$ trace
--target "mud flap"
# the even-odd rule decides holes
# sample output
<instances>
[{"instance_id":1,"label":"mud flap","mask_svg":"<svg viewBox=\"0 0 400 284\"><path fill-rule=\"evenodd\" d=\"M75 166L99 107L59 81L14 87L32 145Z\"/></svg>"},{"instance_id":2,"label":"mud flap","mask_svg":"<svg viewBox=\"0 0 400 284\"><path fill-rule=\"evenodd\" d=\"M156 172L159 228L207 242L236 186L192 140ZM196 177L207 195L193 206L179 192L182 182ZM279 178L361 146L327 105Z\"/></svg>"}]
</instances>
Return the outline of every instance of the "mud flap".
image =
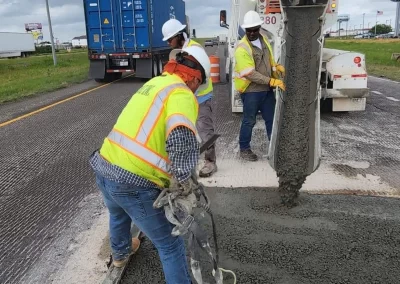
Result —
<instances>
[{"instance_id":1,"label":"mud flap","mask_svg":"<svg viewBox=\"0 0 400 284\"><path fill-rule=\"evenodd\" d=\"M320 86L319 82L320 76L322 45L321 29L322 25L321 18L324 14L328 0L323 1L308 0L288 1L280 0L284 12L285 26L283 37L281 63L286 67L286 76L284 80L286 85L286 91L281 93L278 89L276 110L274 121L273 131L269 148L269 163L275 170L279 179L279 187L282 193L282 203L292 203L296 198L300 189L306 178L318 168L321 156L320 137L320 107L319 103L320 93ZM295 1L299 6L292 6ZM317 1L319 5L312 5Z\"/></svg>"},{"instance_id":2,"label":"mud flap","mask_svg":"<svg viewBox=\"0 0 400 284\"><path fill-rule=\"evenodd\" d=\"M104 60L90 60L89 73L89 79L103 79L105 78L106 70L106 61Z\"/></svg>"},{"instance_id":3,"label":"mud flap","mask_svg":"<svg viewBox=\"0 0 400 284\"><path fill-rule=\"evenodd\" d=\"M135 77L148 79L153 77L153 61L150 57L149 59L136 59L136 66L135 73Z\"/></svg>"}]
</instances>

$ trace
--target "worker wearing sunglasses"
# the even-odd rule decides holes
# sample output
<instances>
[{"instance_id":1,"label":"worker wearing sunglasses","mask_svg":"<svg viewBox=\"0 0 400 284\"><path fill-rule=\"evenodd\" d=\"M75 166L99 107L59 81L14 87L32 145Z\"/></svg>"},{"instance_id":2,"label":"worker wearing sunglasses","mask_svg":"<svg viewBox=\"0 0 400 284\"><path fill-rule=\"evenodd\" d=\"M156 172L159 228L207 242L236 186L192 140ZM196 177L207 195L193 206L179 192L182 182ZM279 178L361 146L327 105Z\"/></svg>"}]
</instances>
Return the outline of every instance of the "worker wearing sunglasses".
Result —
<instances>
[{"instance_id":1,"label":"worker wearing sunglasses","mask_svg":"<svg viewBox=\"0 0 400 284\"><path fill-rule=\"evenodd\" d=\"M271 46L267 38L260 33L261 26L263 23L258 13L254 11L248 11L244 17L244 22L242 26L246 33L245 37L239 42L235 52L235 71L236 75L234 79L235 88L239 91L243 104L243 118L239 136L240 154L241 158L248 161L256 161L259 157L250 149L253 128L256 122L257 113L260 111L265 122L267 135L269 140L271 137L275 107L275 95L273 89L277 87L284 91L286 87L281 79L285 71L283 66L276 64Z\"/></svg>"}]
</instances>

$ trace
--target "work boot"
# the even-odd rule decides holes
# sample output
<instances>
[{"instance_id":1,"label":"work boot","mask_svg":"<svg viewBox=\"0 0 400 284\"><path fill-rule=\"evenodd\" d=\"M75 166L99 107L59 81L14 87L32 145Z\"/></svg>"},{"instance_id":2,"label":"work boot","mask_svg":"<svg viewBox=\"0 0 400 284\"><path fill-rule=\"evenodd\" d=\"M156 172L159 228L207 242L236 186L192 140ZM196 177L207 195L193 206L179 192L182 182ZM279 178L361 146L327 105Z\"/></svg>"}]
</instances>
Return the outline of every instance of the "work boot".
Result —
<instances>
[{"instance_id":1,"label":"work boot","mask_svg":"<svg viewBox=\"0 0 400 284\"><path fill-rule=\"evenodd\" d=\"M136 253L140 246L140 240L137 238L132 238L132 250L130 254L125 258L120 260L114 260L113 263L115 267L119 268L124 267L127 263L129 259L132 254Z\"/></svg>"},{"instance_id":2,"label":"work boot","mask_svg":"<svg viewBox=\"0 0 400 284\"><path fill-rule=\"evenodd\" d=\"M240 153L240 157L245 160L250 161L257 161L258 159L257 155L254 153L253 153L251 149L247 149L245 150L241 150Z\"/></svg>"},{"instance_id":3,"label":"work boot","mask_svg":"<svg viewBox=\"0 0 400 284\"><path fill-rule=\"evenodd\" d=\"M209 177L214 173L217 171L217 167L215 162L207 161L205 161L205 163L203 167L200 171L199 173L199 177Z\"/></svg>"}]
</instances>

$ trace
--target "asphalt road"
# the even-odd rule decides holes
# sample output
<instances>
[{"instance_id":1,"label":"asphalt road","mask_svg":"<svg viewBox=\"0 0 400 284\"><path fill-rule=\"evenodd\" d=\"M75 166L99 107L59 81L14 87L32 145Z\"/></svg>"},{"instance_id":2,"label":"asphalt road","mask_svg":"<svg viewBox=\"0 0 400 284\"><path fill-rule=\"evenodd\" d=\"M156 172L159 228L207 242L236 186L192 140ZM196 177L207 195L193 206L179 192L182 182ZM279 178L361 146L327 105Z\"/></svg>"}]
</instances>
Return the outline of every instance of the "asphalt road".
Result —
<instances>
[{"instance_id":1,"label":"asphalt road","mask_svg":"<svg viewBox=\"0 0 400 284\"><path fill-rule=\"evenodd\" d=\"M398 121L400 114L400 84L370 77L371 96L365 112L341 114L323 114L321 123L324 169L310 178L309 188L322 187L323 191L312 193L343 192L342 196L320 196L303 193L300 206L289 211L276 205L274 182L264 181L265 172L260 171L266 163L265 156L258 164L239 163L237 156L237 136L240 123L240 114L231 115L226 85L215 86L217 131L223 135L218 143L219 174L205 182L213 199L219 230L219 237L224 268L236 270L240 283L399 283L399 204L399 199L347 196L353 193L372 194L376 191L392 194L400 189L400 154ZM0 127L1 146L0 151L0 264L0 283L52 283L56 272L62 270L71 255L78 233L93 230L93 224L105 215L99 215L104 209L88 164L88 157L100 144L129 98L144 83L134 78L127 78ZM0 105L0 123L94 87L98 87L98 83L88 82L77 86L15 103ZM147 240L131 263L124 283L163 283L158 259L151 244ZM254 131L253 147L261 156L266 150L265 133L259 120ZM325 177L331 177L344 182L336 184ZM95 238L106 238L106 233Z\"/></svg>"}]
</instances>

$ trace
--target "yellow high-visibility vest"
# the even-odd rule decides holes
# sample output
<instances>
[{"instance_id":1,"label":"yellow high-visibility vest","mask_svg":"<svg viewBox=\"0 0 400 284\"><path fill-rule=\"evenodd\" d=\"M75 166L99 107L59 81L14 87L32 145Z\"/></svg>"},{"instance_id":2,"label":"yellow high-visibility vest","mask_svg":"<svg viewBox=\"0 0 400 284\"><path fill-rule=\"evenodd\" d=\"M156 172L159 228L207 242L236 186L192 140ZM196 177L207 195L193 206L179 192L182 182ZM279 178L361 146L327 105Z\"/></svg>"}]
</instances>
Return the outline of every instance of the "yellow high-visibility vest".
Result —
<instances>
[{"instance_id":1,"label":"yellow high-visibility vest","mask_svg":"<svg viewBox=\"0 0 400 284\"><path fill-rule=\"evenodd\" d=\"M245 36L239 43L235 51L235 61L236 61L234 69L235 72L234 77L234 84L236 89L241 93L243 93L251 83L251 81L246 79L245 76L248 75L255 70L255 64L252 49L250 43ZM270 54L269 58L272 70L276 65L271 45L266 38L263 35L262 38L268 49ZM276 73L272 71L272 78L278 78Z\"/></svg>"},{"instance_id":2,"label":"yellow high-visibility vest","mask_svg":"<svg viewBox=\"0 0 400 284\"><path fill-rule=\"evenodd\" d=\"M189 128L198 136L195 125L198 114L198 103L192 92L179 76L165 73L163 75L153 78L141 87L132 97L120 115L112 130L105 139L100 150L100 155L110 163L153 182L162 187L168 187L170 183L170 162L167 155L165 142L171 131L178 126L184 126Z\"/></svg>"},{"instance_id":3,"label":"yellow high-visibility vest","mask_svg":"<svg viewBox=\"0 0 400 284\"><path fill-rule=\"evenodd\" d=\"M207 78L208 80L208 84L204 86L201 86L198 90L197 89L195 94L198 98L199 97L207 95L213 91L213 87L212 83L211 78ZM204 48L203 47L203 46L197 42L191 39L184 45L184 47L197 46Z\"/></svg>"}]
</instances>

